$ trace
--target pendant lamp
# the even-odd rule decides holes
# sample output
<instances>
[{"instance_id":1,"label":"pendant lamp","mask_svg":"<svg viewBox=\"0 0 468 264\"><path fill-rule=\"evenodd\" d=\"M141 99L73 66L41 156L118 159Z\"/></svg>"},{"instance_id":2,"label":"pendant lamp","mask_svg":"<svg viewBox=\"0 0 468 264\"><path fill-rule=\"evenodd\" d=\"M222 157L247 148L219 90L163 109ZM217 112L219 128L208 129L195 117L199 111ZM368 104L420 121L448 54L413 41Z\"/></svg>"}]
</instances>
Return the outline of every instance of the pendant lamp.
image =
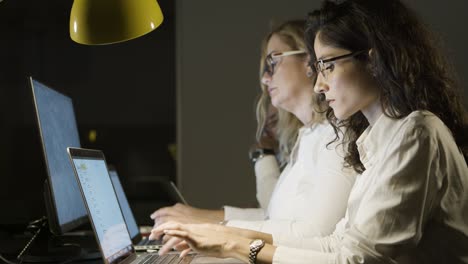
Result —
<instances>
[{"instance_id":1,"label":"pendant lamp","mask_svg":"<svg viewBox=\"0 0 468 264\"><path fill-rule=\"evenodd\" d=\"M78 43L88 45L100 45L116 43L136 38L150 32L160 26L163 20L163 14L156 0L74 0L70 17L70 36L72 40Z\"/></svg>"}]
</instances>

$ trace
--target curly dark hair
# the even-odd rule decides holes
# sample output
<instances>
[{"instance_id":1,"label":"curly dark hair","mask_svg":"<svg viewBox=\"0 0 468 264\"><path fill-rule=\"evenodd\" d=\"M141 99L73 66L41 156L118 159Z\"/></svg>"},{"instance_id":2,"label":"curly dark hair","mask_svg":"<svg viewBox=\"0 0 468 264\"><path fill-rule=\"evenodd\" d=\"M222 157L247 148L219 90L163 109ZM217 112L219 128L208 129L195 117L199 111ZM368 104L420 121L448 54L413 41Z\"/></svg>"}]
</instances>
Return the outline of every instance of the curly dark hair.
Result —
<instances>
[{"instance_id":1,"label":"curly dark hair","mask_svg":"<svg viewBox=\"0 0 468 264\"><path fill-rule=\"evenodd\" d=\"M450 130L456 142L466 159L467 155L467 139L466 135L467 121L466 113L462 101L461 91L455 80L453 67L447 63L438 46L436 39L432 34L420 21L415 13L398 0L349 0L339 3L325 0L321 8L309 13L305 36L309 53L314 54L314 43L316 36L320 31L320 40L327 45L352 51L371 50L371 55L365 54L356 57L357 60L365 64L368 71L375 77L380 89L380 99L385 115L398 119L402 118L417 110L427 110L438 116ZM353 167L356 171L362 173L365 169L359 158L356 141L369 124L363 114L359 112L344 120L337 120L332 109L327 108L327 117L337 132L342 127L346 128L342 141L349 144L345 160L348 165Z\"/></svg>"}]
</instances>

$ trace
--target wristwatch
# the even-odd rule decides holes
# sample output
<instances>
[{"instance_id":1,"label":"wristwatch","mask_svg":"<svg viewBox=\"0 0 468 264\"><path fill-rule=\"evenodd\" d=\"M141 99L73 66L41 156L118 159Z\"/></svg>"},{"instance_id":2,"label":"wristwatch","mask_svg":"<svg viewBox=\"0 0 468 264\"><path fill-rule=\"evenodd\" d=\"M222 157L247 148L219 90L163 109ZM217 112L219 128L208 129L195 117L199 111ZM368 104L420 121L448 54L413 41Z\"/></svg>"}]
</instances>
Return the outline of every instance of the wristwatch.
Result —
<instances>
[{"instance_id":1,"label":"wristwatch","mask_svg":"<svg viewBox=\"0 0 468 264\"><path fill-rule=\"evenodd\" d=\"M261 239L256 239L251 241L249 246L250 248L249 259L249 263L252 264L256 264L256 262L257 256L260 250L264 247L265 243L265 241Z\"/></svg>"},{"instance_id":2,"label":"wristwatch","mask_svg":"<svg viewBox=\"0 0 468 264\"><path fill-rule=\"evenodd\" d=\"M267 149L258 148L251 150L249 153L249 157L252 163L254 163L265 156L266 155L274 155L275 153L273 149Z\"/></svg>"}]
</instances>

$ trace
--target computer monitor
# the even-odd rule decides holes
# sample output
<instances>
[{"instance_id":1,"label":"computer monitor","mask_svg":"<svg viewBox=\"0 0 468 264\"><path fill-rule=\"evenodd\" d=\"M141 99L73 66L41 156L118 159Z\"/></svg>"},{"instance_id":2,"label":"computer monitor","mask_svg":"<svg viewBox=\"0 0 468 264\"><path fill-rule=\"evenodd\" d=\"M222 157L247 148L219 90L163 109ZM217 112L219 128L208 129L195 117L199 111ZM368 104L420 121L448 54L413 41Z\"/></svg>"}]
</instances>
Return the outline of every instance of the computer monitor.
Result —
<instances>
[{"instance_id":1,"label":"computer monitor","mask_svg":"<svg viewBox=\"0 0 468 264\"><path fill-rule=\"evenodd\" d=\"M79 138L73 105L71 98L37 81L30 77L30 84L33 94L34 101L42 146L47 173L47 177L44 187L44 193L50 230L53 234L62 234L88 222L87 212L71 165L68 158L67 147L80 147L80 143Z\"/></svg>"}]
</instances>

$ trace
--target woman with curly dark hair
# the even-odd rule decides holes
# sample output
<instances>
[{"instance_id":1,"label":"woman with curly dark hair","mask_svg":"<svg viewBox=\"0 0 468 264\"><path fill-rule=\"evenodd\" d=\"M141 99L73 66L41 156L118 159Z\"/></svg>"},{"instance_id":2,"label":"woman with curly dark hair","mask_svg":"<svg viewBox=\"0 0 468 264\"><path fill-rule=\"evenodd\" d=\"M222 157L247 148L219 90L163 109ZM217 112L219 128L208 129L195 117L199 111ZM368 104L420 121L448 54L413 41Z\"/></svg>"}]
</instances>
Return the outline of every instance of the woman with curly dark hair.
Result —
<instances>
[{"instance_id":1,"label":"woman with curly dark hair","mask_svg":"<svg viewBox=\"0 0 468 264\"><path fill-rule=\"evenodd\" d=\"M346 216L337 225L333 235L292 242L286 238L273 240L265 234L216 226L187 226L173 223L155 230L155 235L164 232L184 238L191 247L206 254L223 257L234 257L253 263L333 263L468 263L468 170L466 162L467 146L466 114L461 101L461 94L452 76L452 71L436 47L434 39L412 11L397 0L348 0L341 3L325 1L323 7L309 15L306 37L309 53L314 54L316 59L310 63L317 71L315 91L323 95L328 103L327 116L334 128L339 140L348 146L346 157L347 164L360 173L349 197Z\"/></svg>"}]
</instances>

